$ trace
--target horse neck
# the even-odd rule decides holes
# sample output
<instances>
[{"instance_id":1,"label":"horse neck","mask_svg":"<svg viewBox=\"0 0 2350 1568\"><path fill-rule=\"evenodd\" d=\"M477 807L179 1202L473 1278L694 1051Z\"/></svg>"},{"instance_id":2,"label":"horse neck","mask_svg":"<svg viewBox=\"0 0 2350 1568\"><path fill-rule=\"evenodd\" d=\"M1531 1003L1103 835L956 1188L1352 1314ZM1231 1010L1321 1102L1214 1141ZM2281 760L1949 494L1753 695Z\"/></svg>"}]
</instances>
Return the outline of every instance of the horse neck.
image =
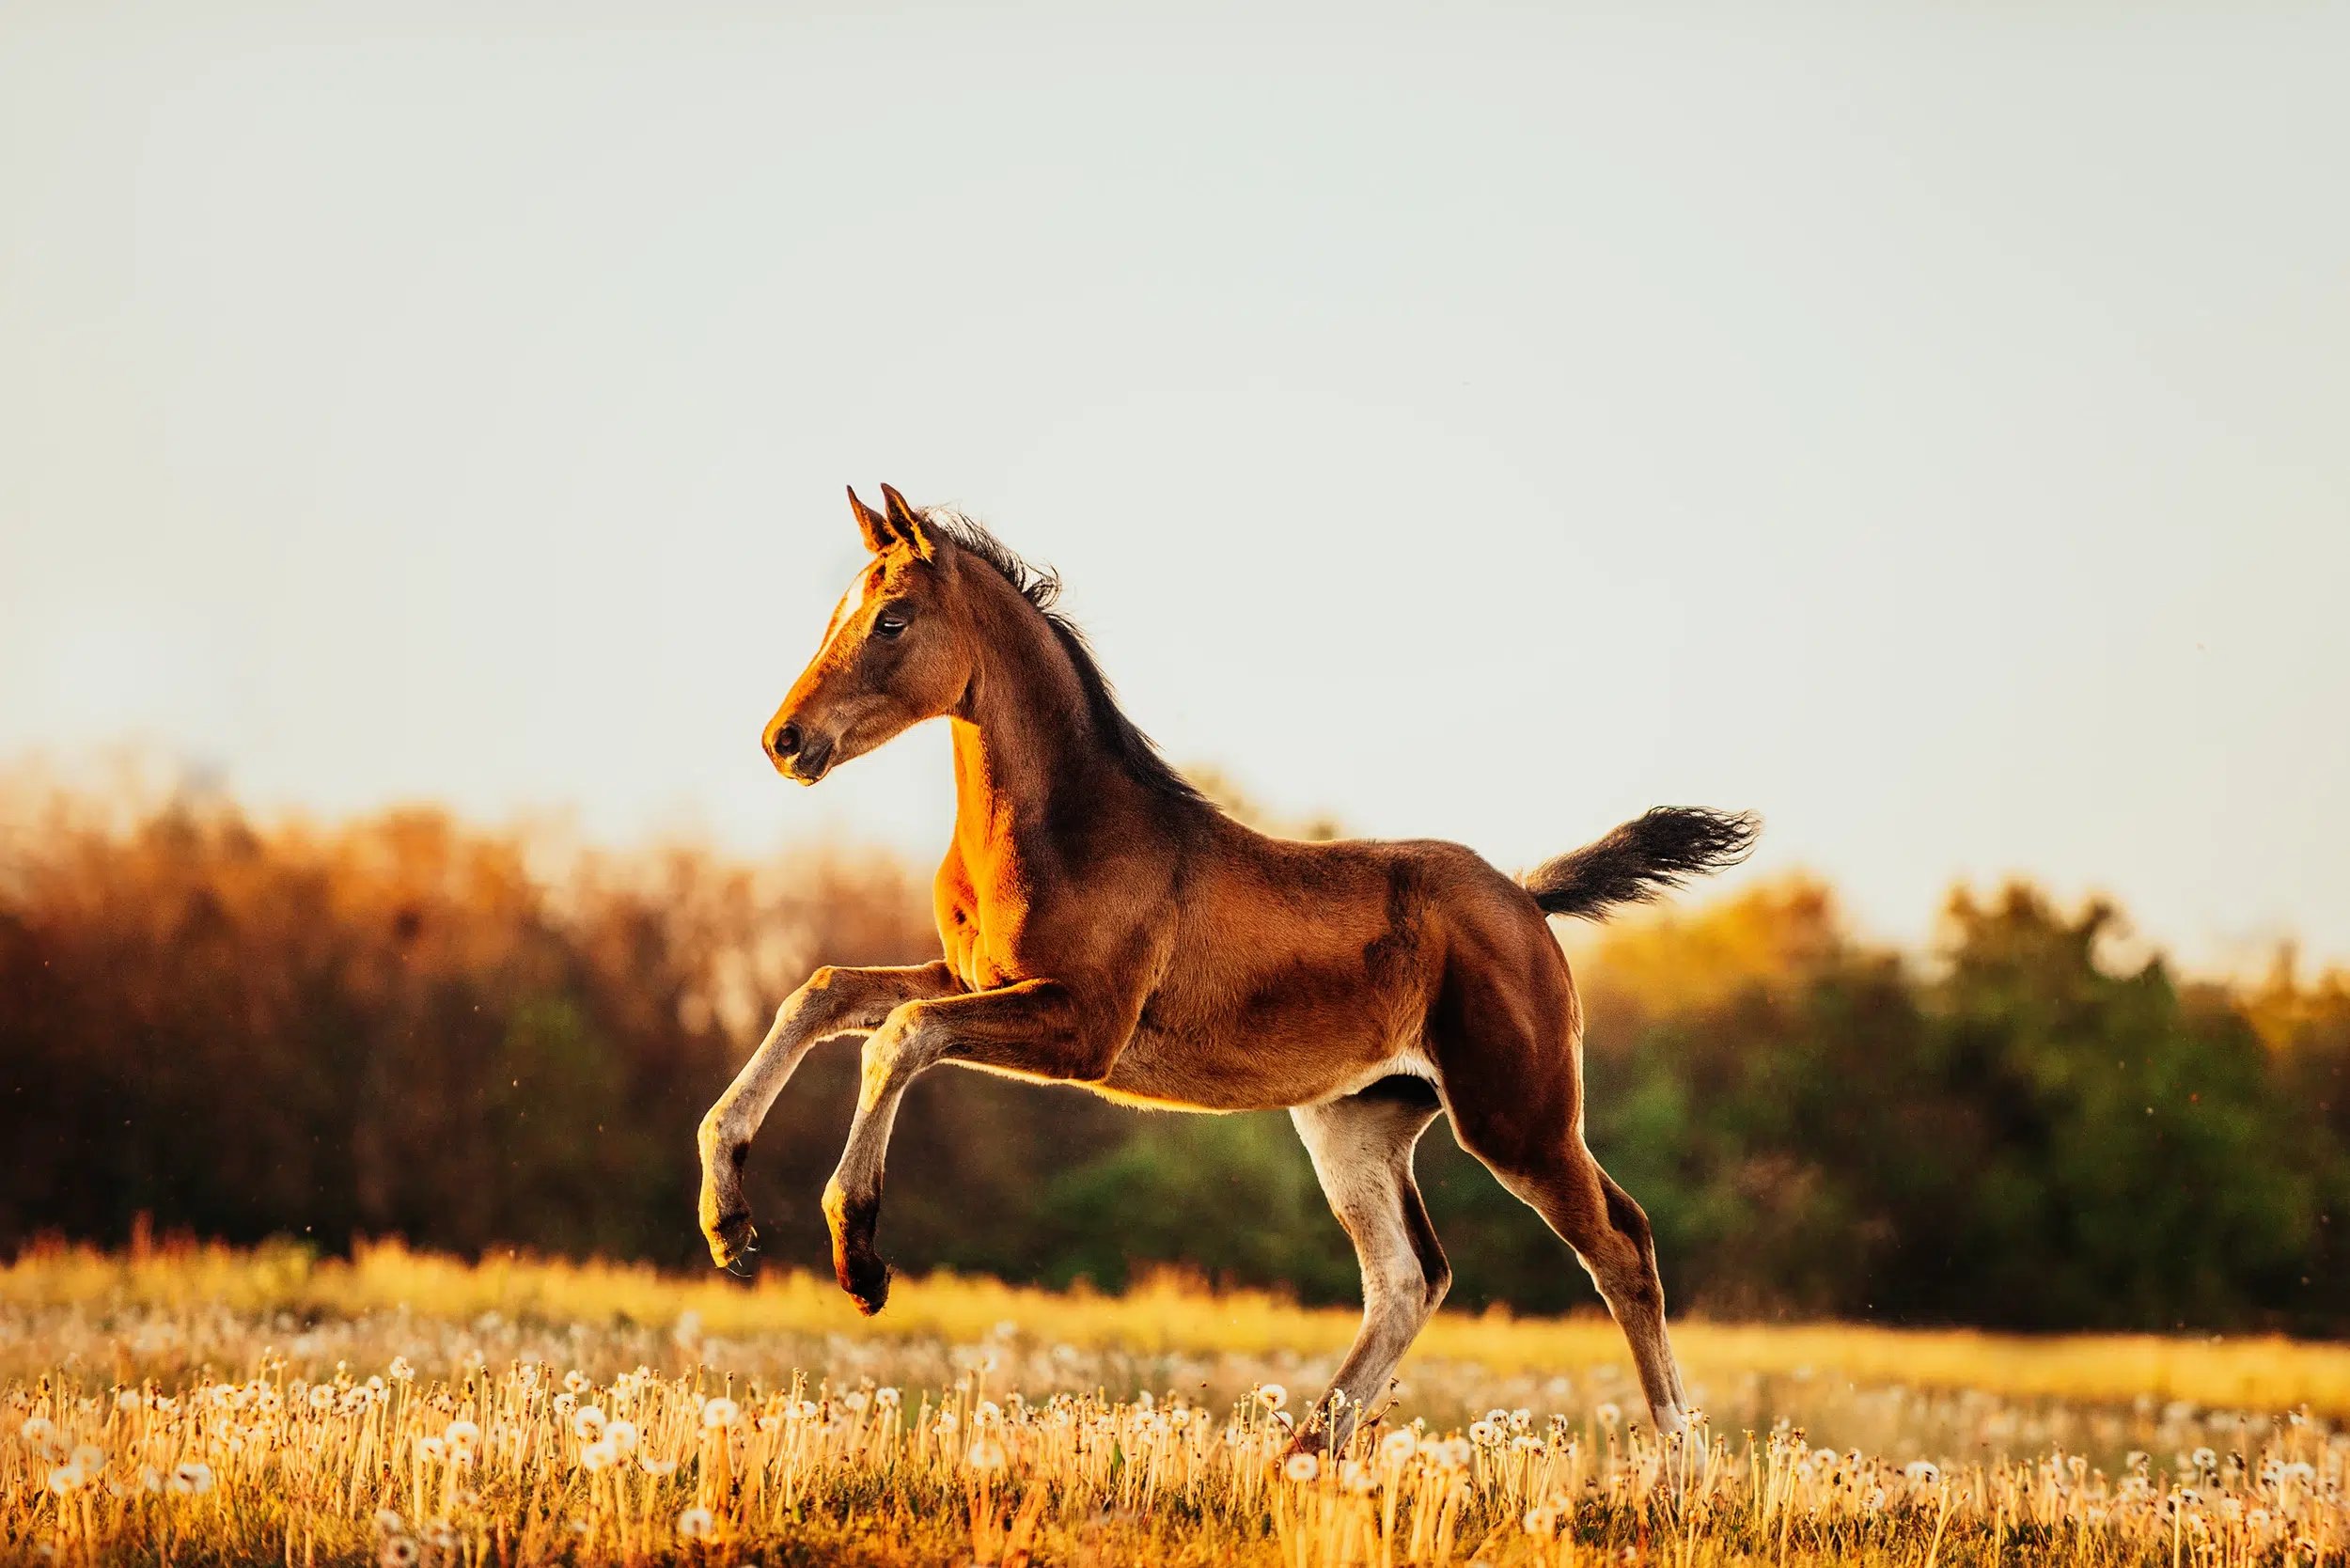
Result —
<instances>
[{"instance_id":1,"label":"horse neck","mask_svg":"<svg viewBox=\"0 0 2350 1568\"><path fill-rule=\"evenodd\" d=\"M1007 585L989 582L984 588L974 675L964 702L952 715L957 808L956 840L968 864L1021 857L1073 816L1058 804L1074 797L1094 809L1119 798L1120 765L1097 734L1087 692L1072 660L1045 618Z\"/></svg>"}]
</instances>

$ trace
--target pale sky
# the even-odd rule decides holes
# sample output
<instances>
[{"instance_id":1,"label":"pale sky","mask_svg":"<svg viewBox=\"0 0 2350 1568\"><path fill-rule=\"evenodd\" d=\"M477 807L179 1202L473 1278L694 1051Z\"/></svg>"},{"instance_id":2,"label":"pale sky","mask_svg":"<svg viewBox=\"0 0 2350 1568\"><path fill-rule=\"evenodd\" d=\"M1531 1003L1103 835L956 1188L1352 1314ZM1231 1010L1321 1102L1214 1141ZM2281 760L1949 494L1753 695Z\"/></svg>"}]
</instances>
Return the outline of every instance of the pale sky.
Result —
<instances>
[{"instance_id":1,"label":"pale sky","mask_svg":"<svg viewBox=\"0 0 2350 1568\"><path fill-rule=\"evenodd\" d=\"M944 735L935 725L804 792L773 776L758 739L859 558L843 484L961 505L1053 564L1136 716L1177 761L1214 761L1280 808L1331 810L1361 833L1456 838L1513 867L1577 843L1655 801L1758 808L1770 824L1753 876L1806 866L1834 880L1871 933L1918 941L1952 880L2028 871L2065 896L2110 892L2147 937L2209 965L2296 933L2314 955L2350 961L2350 7L1453 7L109 6L0 2L0 760L136 745L261 807L334 813L430 796L488 820L562 807L615 844L690 828L748 852L832 831L933 856L952 811Z\"/></svg>"}]
</instances>

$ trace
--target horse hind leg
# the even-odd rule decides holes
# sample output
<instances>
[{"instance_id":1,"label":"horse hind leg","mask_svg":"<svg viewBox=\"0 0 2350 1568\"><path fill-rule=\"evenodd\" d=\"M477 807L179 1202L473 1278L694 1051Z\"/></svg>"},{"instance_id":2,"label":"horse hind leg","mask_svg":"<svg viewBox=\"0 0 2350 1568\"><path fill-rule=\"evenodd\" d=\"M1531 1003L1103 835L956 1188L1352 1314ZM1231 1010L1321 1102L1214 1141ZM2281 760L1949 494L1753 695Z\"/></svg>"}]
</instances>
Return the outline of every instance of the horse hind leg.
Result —
<instances>
[{"instance_id":1,"label":"horse hind leg","mask_svg":"<svg viewBox=\"0 0 2350 1568\"><path fill-rule=\"evenodd\" d=\"M1550 1157L1501 1165L1480 1153L1505 1187L1531 1206L1576 1254L1627 1340L1653 1421L1661 1433L1675 1433L1685 1425L1685 1396L1667 1330L1664 1296L1649 1222L1637 1202L1603 1170L1578 1138L1569 1135Z\"/></svg>"},{"instance_id":2,"label":"horse hind leg","mask_svg":"<svg viewBox=\"0 0 2350 1568\"><path fill-rule=\"evenodd\" d=\"M1293 1108L1291 1113L1330 1205L1357 1250L1364 1297L1364 1320L1344 1360L1298 1436L1300 1447L1342 1449L1368 1405L1386 1390L1392 1372L1441 1301L1451 1276L1413 1176L1412 1159L1417 1141L1439 1111L1435 1089L1417 1078L1398 1075L1339 1100Z\"/></svg>"}]
</instances>

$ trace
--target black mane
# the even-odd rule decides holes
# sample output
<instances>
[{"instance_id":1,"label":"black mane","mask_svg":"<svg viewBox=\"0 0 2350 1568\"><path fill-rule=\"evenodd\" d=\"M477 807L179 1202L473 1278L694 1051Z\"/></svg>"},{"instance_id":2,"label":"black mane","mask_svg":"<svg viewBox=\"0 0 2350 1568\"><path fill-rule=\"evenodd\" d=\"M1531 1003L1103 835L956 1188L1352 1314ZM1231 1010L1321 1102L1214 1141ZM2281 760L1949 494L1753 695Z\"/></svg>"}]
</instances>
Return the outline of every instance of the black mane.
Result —
<instances>
[{"instance_id":1,"label":"black mane","mask_svg":"<svg viewBox=\"0 0 2350 1568\"><path fill-rule=\"evenodd\" d=\"M1206 798L1166 760L1152 741L1122 711L1080 627L1054 607L1063 585L1056 571L1032 565L974 519L947 508L933 507L922 510L923 520L959 548L992 568L1043 617L1074 667L1097 732L1136 780L1153 792L1171 799L1200 802Z\"/></svg>"}]
</instances>

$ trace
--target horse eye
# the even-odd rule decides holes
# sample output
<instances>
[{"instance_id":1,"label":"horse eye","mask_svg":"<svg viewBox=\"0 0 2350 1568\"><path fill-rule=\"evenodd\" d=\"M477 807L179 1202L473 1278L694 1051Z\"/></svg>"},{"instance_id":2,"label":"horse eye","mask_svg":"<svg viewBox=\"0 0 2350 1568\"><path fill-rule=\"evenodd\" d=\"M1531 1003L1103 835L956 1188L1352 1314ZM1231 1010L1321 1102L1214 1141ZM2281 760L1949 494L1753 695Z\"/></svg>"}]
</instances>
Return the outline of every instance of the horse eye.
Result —
<instances>
[{"instance_id":1,"label":"horse eye","mask_svg":"<svg viewBox=\"0 0 2350 1568\"><path fill-rule=\"evenodd\" d=\"M895 637L904 630L907 623L903 618L886 616L876 618L874 625L875 634L886 637Z\"/></svg>"}]
</instances>

